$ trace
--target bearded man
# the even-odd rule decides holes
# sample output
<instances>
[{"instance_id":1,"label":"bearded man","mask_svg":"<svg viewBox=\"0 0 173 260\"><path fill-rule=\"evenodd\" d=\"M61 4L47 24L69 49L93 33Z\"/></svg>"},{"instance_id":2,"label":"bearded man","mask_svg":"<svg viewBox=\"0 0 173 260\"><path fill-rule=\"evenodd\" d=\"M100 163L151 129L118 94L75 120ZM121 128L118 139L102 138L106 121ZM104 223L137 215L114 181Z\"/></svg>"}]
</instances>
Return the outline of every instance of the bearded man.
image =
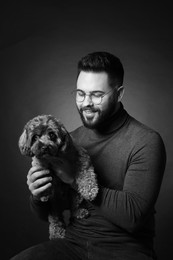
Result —
<instances>
[{"instance_id":1,"label":"bearded man","mask_svg":"<svg viewBox=\"0 0 173 260\"><path fill-rule=\"evenodd\" d=\"M166 154L164 144L159 133L138 121L127 113L121 101L123 96L124 90L123 84L124 72L123 66L119 58L107 52L95 52L87 55L78 62L77 87L72 93L75 97L76 103L83 125L71 133L71 135L77 144L85 148L90 156L98 179L99 187L99 191L95 200L91 202L83 201L89 212L89 217L82 219L72 219L66 231L66 237L63 239L57 239L43 243L28 249L13 258L13 260L32 260L36 259L63 260L69 259L81 260L85 259L104 260L147 260L156 259L156 256L153 245L153 241L155 234L155 204L158 197L166 163ZM37 212L40 217L47 219L49 211L49 202L41 202L42 193L51 187L51 179L48 174L49 170L33 166L29 171L27 183L31 192L31 203L33 210ZM70 167L64 167L65 182L75 188L74 181L70 176Z\"/></svg>"}]
</instances>

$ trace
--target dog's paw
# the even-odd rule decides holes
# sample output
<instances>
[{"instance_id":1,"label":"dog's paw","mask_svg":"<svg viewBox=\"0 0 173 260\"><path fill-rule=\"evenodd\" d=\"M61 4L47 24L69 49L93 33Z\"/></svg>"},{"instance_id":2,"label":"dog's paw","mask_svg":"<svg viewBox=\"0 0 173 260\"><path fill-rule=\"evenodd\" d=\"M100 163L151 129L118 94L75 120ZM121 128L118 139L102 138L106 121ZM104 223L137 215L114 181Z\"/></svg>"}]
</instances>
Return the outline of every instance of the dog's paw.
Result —
<instances>
[{"instance_id":1,"label":"dog's paw","mask_svg":"<svg viewBox=\"0 0 173 260\"><path fill-rule=\"evenodd\" d=\"M58 217L52 216L50 214L48 218L49 222L49 239L52 240L58 238L62 238L62 240L65 236L65 223L61 222Z\"/></svg>"},{"instance_id":2,"label":"dog's paw","mask_svg":"<svg viewBox=\"0 0 173 260\"><path fill-rule=\"evenodd\" d=\"M78 218L76 219L81 219L88 218L90 214L88 210L84 208L81 208L77 209L75 213L74 212L73 217Z\"/></svg>"}]
</instances>

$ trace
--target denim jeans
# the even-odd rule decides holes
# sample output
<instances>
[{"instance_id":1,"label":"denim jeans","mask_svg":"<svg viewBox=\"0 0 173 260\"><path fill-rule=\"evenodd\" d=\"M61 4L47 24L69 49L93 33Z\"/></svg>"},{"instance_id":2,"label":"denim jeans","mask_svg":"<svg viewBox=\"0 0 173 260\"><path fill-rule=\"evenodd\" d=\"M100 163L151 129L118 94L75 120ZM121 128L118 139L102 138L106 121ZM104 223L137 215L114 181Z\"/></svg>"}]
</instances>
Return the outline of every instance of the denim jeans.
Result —
<instances>
[{"instance_id":1,"label":"denim jeans","mask_svg":"<svg viewBox=\"0 0 173 260\"><path fill-rule=\"evenodd\" d=\"M66 237L68 238L62 239L57 239L45 242L25 250L20 253L12 258L10 260L109 260L150 260L154 259L154 258L134 249L127 249L126 247L122 248L116 248L113 246L109 247L101 245L96 239L87 239L71 236Z\"/></svg>"}]
</instances>

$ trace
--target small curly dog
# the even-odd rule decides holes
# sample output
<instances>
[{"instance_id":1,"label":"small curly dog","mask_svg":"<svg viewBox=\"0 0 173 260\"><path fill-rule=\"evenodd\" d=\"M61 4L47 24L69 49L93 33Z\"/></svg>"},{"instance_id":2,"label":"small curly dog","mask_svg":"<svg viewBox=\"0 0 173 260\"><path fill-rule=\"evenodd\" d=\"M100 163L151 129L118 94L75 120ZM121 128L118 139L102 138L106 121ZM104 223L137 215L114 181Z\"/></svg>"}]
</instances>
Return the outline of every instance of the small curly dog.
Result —
<instances>
[{"instance_id":1,"label":"small curly dog","mask_svg":"<svg viewBox=\"0 0 173 260\"><path fill-rule=\"evenodd\" d=\"M70 210L71 218L76 218L80 219L88 217L89 213L85 207L82 207L82 203L85 200L91 201L95 199L98 192L97 178L89 156L85 149L76 145L67 131L61 122L51 115L40 115L30 120L25 126L22 134L19 139L19 147L22 154L33 158L33 165L40 165L50 169L52 180L52 186L51 191L49 194L43 194L42 201L49 201L51 206L48 218L49 222L49 238L52 239L65 237L65 231L66 227L63 214L66 209ZM55 170L59 164L64 159L69 162L72 168L73 177L75 181L73 187L63 182L56 174Z\"/></svg>"}]
</instances>

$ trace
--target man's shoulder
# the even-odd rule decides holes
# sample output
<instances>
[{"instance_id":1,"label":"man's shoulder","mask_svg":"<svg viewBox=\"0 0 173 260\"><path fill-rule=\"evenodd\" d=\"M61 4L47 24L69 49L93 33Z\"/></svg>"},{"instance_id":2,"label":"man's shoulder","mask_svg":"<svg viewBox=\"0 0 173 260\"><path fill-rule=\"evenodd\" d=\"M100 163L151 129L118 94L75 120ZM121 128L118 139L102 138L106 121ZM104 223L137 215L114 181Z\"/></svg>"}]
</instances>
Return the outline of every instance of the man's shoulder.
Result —
<instances>
[{"instance_id":1,"label":"man's shoulder","mask_svg":"<svg viewBox=\"0 0 173 260\"><path fill-rule=\"evenodd\" d=\"M86 132L87 130L84 126L80 126L74 130L70 132L70 134L73 140L77 141L76 142L80 140L85 136L86 136Z\"/></svg>"},{"instance_id":2,"label":"man's shoulder","mask_svg":"<svg viewBox=\"0 0 173 260\"><path fill-rule=\"evenodd\" d=\"M129 131L130 131L132 135L131 135L137 142L137 140L144 141L161 142L163 141L161 136L159 132L146 124L145 124L130 116Z\"/></svg>"},{"instance_id":3,"label":"man's shoulder","mask_svg":"<svg viewBox=\"0 0 173 260\"><path fill-rule=\"evenodd\" d=\"M80 126L78 127L72 131L71 130L70 134L72 137L84 132L85 131L85 127L84 126Z\"/></svg>"}]
</instances>

